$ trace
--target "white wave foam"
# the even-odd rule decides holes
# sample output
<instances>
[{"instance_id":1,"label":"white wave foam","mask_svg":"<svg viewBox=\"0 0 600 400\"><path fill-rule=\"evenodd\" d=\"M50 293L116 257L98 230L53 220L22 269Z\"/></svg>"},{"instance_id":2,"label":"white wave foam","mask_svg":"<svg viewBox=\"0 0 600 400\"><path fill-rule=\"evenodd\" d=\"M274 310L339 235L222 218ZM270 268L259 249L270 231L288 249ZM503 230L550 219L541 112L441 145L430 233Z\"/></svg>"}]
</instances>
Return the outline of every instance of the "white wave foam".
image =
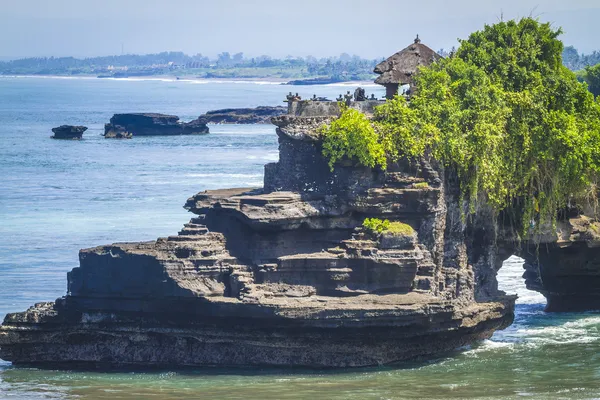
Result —
<instances>
[{"instance_id":1,"label":"white wave foam","mask_svg":"<svg viewBox=\"0 0 600 400\"><path fill-rule=\"evenodd\" d=\"M557 344L576 343L583 344L592 343L600 341L600 316L594 316L565 322L559 325L552 326L524 327L515 329L514 334L521 337L531 343L538 344ZM555 315L560 318L560 314Z\"/></svg>"},{"instance_id":2,"label":"white wave foam","mask_svg":"<svg viewBox=\"0 0 600 400\"><path fill-rule=\"evenodd\" d=\"M0 78L4 79L8 78L15 79L28 79L32 78L41 79L54 79L75 80L90 80L94 79L95 80L99 78L92 76L66 76L44 75L1 75Z\"/></svg>"},{"instance_id":3,"label":"white wave foam","mask_svg":"<svg viewBox=\"0 0 600 400\"><path fill-rule=\"evenodd\" d=\"M479 352L480 353L499 350L512 351L516 343L512 342L501 341L489 340L485 340L476 347L468 349L462 353L468 357L478 357Z\"/></svg>"}]
</instances>

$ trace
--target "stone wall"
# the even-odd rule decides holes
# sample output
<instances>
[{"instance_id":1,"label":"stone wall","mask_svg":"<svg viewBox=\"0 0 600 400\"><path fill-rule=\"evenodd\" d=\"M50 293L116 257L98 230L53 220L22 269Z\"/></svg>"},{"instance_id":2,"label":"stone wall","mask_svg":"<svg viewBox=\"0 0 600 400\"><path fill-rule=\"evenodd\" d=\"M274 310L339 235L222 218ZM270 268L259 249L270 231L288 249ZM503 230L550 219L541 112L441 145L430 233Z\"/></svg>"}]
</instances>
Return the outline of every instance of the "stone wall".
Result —
<instances>
[{"instance_id":1,"label":"stone wall","mask_svg":"<svg viewBox=\"0 0 600 400\"><path fill-rule=\"evenodd\" d=\"M335 101L323 101L301 100L299 101L290 101L288 104L288 115L302 117L332 117L339 116L341 111L339 102ZM374 107L386 103L382 100L366 100L364 101L351 101L347 103L350 108L353 108L371 116L374 112Z\"/></svg>"}]
</instances>

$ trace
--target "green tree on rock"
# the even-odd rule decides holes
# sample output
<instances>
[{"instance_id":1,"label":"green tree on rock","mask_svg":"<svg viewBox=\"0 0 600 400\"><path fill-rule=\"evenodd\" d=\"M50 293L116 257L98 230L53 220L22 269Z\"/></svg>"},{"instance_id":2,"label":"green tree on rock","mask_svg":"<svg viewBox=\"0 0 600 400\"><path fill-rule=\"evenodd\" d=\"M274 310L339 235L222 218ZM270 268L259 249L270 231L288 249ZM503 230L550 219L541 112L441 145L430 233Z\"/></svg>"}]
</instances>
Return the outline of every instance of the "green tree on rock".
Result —
<instances>
[{"instance_id":1,"label":"green tree on rock","mask_svg":"<svg viewBox=\"0 0 600 400\"><path fill-rule=\"evenodd\" d=\"M596 96L600 96L600 63L592 67L586 67L585 72L584 79L588 85L588 89Z\"/></svg>"},{"instance_id":2,"label":"green tree on rock","mask_svg":"<svg viewBox=\"0 0 600 400\"><path fill-rule=\"evenodd\" d=\"M431 155L457 174L464 199L470 199L471 211L481 199L498 211L516 204L525 227L531 219L543 223L555 220L557 211L572 201L591 195L595 201L595 187L600 169L600 107L584 84L577 81L575 74L562 65L563 44L558 38L562 31L531 18L525 18L518 21L502 22L485 27L461 42L455 55L420 70L416 78L416 91L409 103L400 97L387 102L376 110L373 128L378 135L377 143L370 148L385 151L388 158L407 157L412 158ZM333 124L324 140L326 146L336 140Z\"/></svg>"}]
</instances>

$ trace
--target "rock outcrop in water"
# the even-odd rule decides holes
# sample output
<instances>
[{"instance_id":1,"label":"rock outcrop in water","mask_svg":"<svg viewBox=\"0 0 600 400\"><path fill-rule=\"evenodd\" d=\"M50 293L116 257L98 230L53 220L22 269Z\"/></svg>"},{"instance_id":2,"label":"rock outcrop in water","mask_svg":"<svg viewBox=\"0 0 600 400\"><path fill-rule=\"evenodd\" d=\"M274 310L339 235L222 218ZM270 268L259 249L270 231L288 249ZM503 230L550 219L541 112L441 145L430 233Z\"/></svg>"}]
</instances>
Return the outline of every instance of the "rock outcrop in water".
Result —
<instances>
[{"instance_id":1,"label":"rock outcrop in water","mask_svg":"<svg viewBox=\"0 0 600 400\"><path fill-rule=\"evenodd\" d=\"M528 289L538 291L546 297L547 301L546 311L577 311L600 310L600 223L596 218L583 214L576 213L558 223L556 234L542 235L536 243L527 243L517 254L525 259L524 267L526 271L523 276ZM596 214L589 211L588 215Z\"/></svg>"},{"instance_id":2,"label":"rock outcrop in water","mask_svg":"<svg viewBox=\"0 0 600 400\"><path fill-rule=\"evenodd\" d=\"M346 163L331 171L321 153L321 141L314 129L331 117L290 116L275 117L280 151L279 162L266 165L264 188L242 188L201 192L188 200L185 207L195 215L177 235L144 243L121 243L80 250L80 265L68 274L68 294L53 303L39 303L24 312L7 315L0 331L0 357L16 364L45 366L168 367L211 365L259 365L337 367L378 365L416 357L435 355L483 339L512 323L515 298L497 290L495 271L504 260L497 255L495 222L483 211L467 223L460 216L456 183L435 162L395 163L385 172ZM366 217L385 218L410 224L411 234L375 236L360 228Z\"/></svg>"},{"instance_id":3,"label":"rock outcrop in water","mask_svg":"<svg viewBox=\"0 0 600 400\"><path fill-rule=\"evenodd\" d=\"M197 119L187 123L179 122L179 117L172 115L149 113L133 113L129 114L116 114L110 119L110 123L105 124L105 138L130 138L134 136L167 135L178 135L205 134L209 133L209 129L203 119Z\"/></svg>"},{"instance_id":4,"label":"rock outcrop in water","mask_svg":"<svg viewBox=\"0 0 600 400\"><path fill-rule=\"evenodd\" d=\"M283 115L287 113L287 107L281 106L260 106L255 108L235 108L215 110L209 111L205 114L201 115L199 118L209 123L220 124L271 124L271 118Z\"/></svg>"},{"instance_id":5,"label":"rock outcrop in water","mask_svg":"<svg viewBox=\"0 0 600 400\"><path fill-rule=\"evenodd\" d=\"M83 134L88 128L84 126L61 125L61 126L51 129L54 134L51 138L58 139L74 139L76 140L81 139Z\"/></svg>"}]
</instances>

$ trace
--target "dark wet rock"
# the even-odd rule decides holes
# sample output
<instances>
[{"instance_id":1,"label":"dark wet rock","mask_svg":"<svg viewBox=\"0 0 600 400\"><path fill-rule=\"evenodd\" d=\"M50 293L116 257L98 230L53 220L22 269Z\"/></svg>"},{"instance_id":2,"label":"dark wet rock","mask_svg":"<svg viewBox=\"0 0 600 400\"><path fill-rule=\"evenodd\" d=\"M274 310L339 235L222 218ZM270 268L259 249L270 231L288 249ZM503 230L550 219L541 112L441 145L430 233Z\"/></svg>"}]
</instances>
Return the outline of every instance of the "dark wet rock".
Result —
<instances>
[{"instance_id":1,"label":"dark wet rock","mask_svg":"<svg viewBox=\"0 0 600 400\"><path fill-rule=\"evenodd\" d=\"M171 115L151 113L132 113L130 114L116 114L111 118L110 123L105 124L105 132L104 136L107 138L129 138L133 136L168 135L176 135L205 134L210 132L204 120L199 119L186 123L181 122L177 116Z\"/></svg>"},{"instance_id":2,"label":"dark wet rock","mask_svg":"<svg viewBox=\"0 0 600 400\"><path fill-rule=\"evenodd\" d=\"M270 124L271 117L276 117L287 113L287 107L279 106L261 106L254 108L234 108L209 111L205 114L204 114L199 117L208 123L221 124Z\"/></svg>"},{"instance_id":3,"label":"dark wet rock","mask_svg":"<svg viewBox=\"0 0 600 400\"><path fill-rule=\"evenodd\" d=\"M52 138L57 139L81 139L83 134L88 128L84 126L63 125L52 129L53 134Z\"/></svg>"}]
</instances>

